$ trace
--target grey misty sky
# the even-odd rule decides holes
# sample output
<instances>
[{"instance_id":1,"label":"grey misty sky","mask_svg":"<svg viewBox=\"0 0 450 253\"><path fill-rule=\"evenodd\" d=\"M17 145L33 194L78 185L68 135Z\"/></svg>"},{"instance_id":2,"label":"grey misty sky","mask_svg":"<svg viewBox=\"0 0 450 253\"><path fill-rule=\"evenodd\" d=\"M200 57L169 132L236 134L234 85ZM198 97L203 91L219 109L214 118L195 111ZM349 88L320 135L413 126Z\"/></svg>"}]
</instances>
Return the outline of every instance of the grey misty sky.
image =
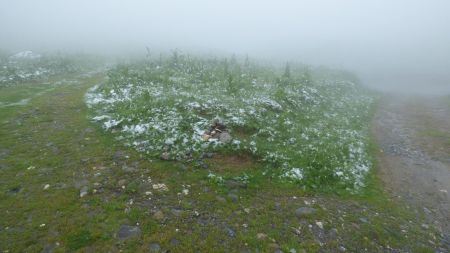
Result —
<instances>
[{"instance_id":1,"label":"grey misty sky","mask_svg":"<svg viewBox=\"0 0 450 253\"><path fill-rule=\"evenodd\" d=\"M0 49L14 51L28 49L40 51L53 50L65 50L106 53L113 52L145 52L145 46L162 50L177 48L190 51L248 54L255 57L283 60L297 60L315 64L321 64L350 69L360 74L370 84L387 86L402 82L414 82L424 88L432 82L441 87L450 87L450 1L440 0L325 0L303 1L228 0L224 1L204 0L157 0L153 1L125 0L0 0Z\"/></svg>"}]
</instances>

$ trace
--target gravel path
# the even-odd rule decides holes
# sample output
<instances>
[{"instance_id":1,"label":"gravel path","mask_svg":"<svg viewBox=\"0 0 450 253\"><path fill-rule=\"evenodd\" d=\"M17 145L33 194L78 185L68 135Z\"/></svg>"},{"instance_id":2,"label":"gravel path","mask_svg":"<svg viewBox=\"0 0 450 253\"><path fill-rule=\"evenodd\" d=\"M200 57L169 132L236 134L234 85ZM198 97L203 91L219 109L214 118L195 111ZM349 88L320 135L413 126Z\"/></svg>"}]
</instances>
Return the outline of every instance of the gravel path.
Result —
<instances>
[{"instance_id":1,"label":"gravel path","mask_svg":"<svg viewBox=\"0 0 450 253\"><path fill-rule=\"evenodd\" d=\"M409 97L397 95L387 95L382 100L376 113L373 132L379 146L379 172L386 189L394 196L398 197L417 210L419 214L424 214L427 221L436 226L444 236L443 245L450 245L450 104L442 98L432 97Z\"/></svg>"}]
</instances>

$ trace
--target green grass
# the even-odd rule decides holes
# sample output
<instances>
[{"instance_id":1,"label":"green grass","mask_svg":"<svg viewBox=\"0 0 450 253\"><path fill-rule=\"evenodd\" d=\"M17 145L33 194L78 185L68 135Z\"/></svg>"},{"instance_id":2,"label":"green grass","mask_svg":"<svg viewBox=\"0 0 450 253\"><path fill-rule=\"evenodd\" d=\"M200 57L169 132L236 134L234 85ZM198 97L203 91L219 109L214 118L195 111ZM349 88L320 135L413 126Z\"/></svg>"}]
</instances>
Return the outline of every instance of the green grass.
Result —
<instances>
[{"instance_id":1,"label":"green grass","mask_svg":"<svg viewBox=\"0 0 450 253\"><path fill-rule=\"evenodd\" d=\"M264 169L265 165L248 156L236 157L233 152L206 161L209 165L207 170L189 163L151 159L130 147L126 147L110 133L90 121L91 111L86 108L83 98L87 89L104 80L101 75L89 78L79 78L80 84L61 84L50 91L33 97L28 105L0 108L0 169L2 173L0 180L0 250L12 252L39 252L47 246L54 246L54 252L146 252L149 243L159 243L162 248L175 252L238 252L244 249L272 252L275 243L286 253L292 248L299 252L335 252L344 247L350 252L386 252L388 246L401 252L434 252L439 239L433 229L425 230L421 228L422 220L411 210L385 195L373 169L369 175L367 187L357 195L345 193L323 193L291 183L281 183L275 178L254 174L251 181L236 186L227 181L245 173ZM133 225L137 222L142 232L136 239L118 240L116 234L121 224ZM295 215L295 208L306 206L305 201L318 210L315 214L301 219ZM0 90L1 101L22 99L17 90L8 88ZM210 171L223 174L226 181L219 185L207 178ZM165 183L169 189L166 193L152 190L152 183ZM89 185L89 194L83 198L78 197L81 184ZM316 221L323 221L325 238L317 230ZM158 209L164 213L165 219L157 220L153 215ZM24 85L17 88L31 91L36 84ZM266 233L267 239L257 239L257 233ZM239 199L235 202L229 197L229 193L238 195ZM172 237L180 241L178 247L170 243ZM227 228L234 230L235 237L228 236ZM36 91L52 87L43 83ZM190 189L188 195L181 194L184 188ZM118 183L125 179L125 189ZM332 229L337 229L337 235L332 237ZM175 214L172 209L181 209L181 213ZM368 222L361 222L359 218L367 218ZM49 189L43 190L45 184L50 184ZM153 195L147 196L145 191L151 191ZM124 154L117 157L117 150ZM301 232L298 236L293 228Z\"/></svg>"},{"instance_id":2,"label":"green grass","mask_svg":"<svg viewBox=\"0 0 450 253\"><path fill-rule=\"evenodd\" d=\"M95 239L89 231L85 230L81 230L77 232L69 234L67 240L67 247L70 251L74 251L82 248L91 244L95 241Z\"/></svg>"}]
</instances>

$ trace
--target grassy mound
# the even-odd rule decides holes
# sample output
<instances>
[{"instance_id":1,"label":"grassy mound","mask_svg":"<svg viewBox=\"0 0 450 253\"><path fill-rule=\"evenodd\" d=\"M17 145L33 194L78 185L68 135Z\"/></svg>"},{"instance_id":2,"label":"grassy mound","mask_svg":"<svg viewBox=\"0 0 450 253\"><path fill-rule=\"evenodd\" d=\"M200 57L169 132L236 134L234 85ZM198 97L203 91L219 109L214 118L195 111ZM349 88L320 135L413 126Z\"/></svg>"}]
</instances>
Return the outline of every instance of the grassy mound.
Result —
<instances>
[{"instance_id":1,"label":"grassy mound","mask_svg":"<svg viewBox=\"0 0 450 253\"><path fill-rule=\"evenodd\" d=\"M168 158L176 160L195 160L206 152L223 152L248 153L265 164L260 173L288 181L298 181L306 187L314 188L328 186L356 189L364 185L364 178L371 166L368 151L368 126L369 112L373 99L369 92L357 84L354 77L348 73L322 69L315 69L302 65L277 67L251 63L247 58L241 62L235 59L198 58L175 53L170 57L121 65L109 70L108 81L91 89L86 95L86 101L96 114L93 119L101 123L105 129L117 133L117 137L150 157L160 157L162 153ZM210 127L212 119L220 119L233 139L229 142L223 142L216 138L210 138L206 141L202 136Z\"/></svg>"}]
</instances>

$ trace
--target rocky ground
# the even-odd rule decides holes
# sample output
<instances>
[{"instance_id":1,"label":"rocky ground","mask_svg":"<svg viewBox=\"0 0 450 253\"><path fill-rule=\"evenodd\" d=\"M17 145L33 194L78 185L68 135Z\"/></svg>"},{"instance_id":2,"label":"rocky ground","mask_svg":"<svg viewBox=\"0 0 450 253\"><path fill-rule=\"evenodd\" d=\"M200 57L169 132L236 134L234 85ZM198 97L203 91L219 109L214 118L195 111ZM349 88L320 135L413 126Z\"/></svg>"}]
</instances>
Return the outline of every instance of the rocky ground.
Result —
<instances>
[{"instance_id":1,"label":"rocky ground","mask_svg":"<svg viewBox=\"0 0 450 253\"><path fill-rule=\"evenodd\" d=\"M447 100L441 97L427 97L391 95L385 97L380 103L379 109L374 119L374 133L379 144L380 174L385 185L390 194L402 200L418 212L424 213L427 221L435 226L443 235L443 244L450 246L450 106Z\"/></svg>"}]
</instances>

